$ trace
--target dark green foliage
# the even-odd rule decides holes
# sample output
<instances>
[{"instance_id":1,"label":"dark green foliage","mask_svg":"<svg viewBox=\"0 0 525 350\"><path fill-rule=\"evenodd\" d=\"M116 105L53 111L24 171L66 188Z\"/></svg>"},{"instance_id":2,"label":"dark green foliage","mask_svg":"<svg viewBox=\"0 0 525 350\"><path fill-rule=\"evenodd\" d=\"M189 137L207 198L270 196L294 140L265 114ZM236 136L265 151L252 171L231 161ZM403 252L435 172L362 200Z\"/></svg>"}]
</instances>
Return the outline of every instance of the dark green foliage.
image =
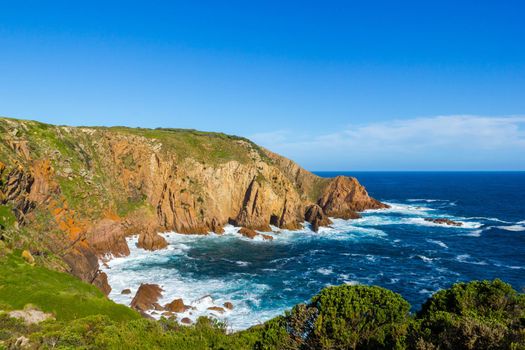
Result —
<instances>
[{"instance_id":1,"label":"dark green foliage","mask_svg":"<svg viewBox=\"0 0 525 350\"><path fill-rule=\"evenodd\" d=\"M316 349L411 349L427 350L448 349L525 349L525 298L500 280L456 284L449 289L438 292L425 303L416 316L409 315L409 304L398 294L376 286L342 286L325 288L307 304L299 304L290 311L263 324L244 331L228 334L224 324L208 318L200 318L193 326L183 326L173 319L152 320L140 318L128 308L112 303L92 287L68 275L29 265L10 254L1 263L2 271L9 275L0 274L0 310L19 309L29 302L47 311L53 311L58 320L48 320L36 325L27 325L0 312L0 349L11 347L21 335L29 338L33 349L216 349L293 350Z\"/></svg>"},{"instance_id":2,"label":"dark green foliage","mask_svg":"<svg viewBox=\"0 0 525 350\"><path fill-rule=\"evenodd\" d=\"M442 349L504 349L525 347L525 296L516 292L510 285L497 279L493 281L476 281L468 283L459 283L446 290L439 291L426 302L417 316L419 329L414 331L414 339L421 343L432 344Z\"/></svg>"},{"instance_id":3,"label":"dark green foliage","mask_svg":"<svg viewBox=\"0 0 525 350\"><path fill-rule=\"evenodd\" d=\"M382 349L403 348L409 317L410 304L398 294L380 287L356 286L329 287L313 298L311 305L317 309L318 313L311 331L306 337L306 342L310 347L322 349Z\"/></svg>"}]
</instances>

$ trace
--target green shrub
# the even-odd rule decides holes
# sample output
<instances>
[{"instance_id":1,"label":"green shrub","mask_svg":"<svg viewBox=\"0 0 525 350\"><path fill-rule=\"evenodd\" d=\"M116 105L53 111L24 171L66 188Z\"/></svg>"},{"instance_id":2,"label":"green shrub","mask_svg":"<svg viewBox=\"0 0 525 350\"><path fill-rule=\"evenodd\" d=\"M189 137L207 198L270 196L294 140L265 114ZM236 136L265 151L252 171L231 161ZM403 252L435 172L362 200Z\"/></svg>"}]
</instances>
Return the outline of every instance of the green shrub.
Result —
<instances>
[{"instance_id":1,"label":"green shrub","mask_svg":"<svg viewBox=\"0 0 525 350\"><path fill-rule=\"evenodd\" d=\"M412 336L415 341L423 342L437 346L441 349L494 349L525 348L525 296L516 292L510 285L498 279L492 281L475 281L468 283L459 283L454 285L449 289L440 291L428 299L417 316L419 325Z\"/></svg>"}]
</instances>

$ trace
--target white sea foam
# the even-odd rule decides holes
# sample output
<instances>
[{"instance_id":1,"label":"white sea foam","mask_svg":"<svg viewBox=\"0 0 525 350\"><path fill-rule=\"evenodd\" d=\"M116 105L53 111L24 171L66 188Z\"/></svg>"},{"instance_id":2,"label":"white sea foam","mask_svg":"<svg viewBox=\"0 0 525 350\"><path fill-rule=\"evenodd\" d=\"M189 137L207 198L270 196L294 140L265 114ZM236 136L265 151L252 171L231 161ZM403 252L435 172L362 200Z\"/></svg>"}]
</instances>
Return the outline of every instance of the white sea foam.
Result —
<instances>
[{"instance_id":1,"label":"white sea foam","mask_svg":"<svg viewBox=\"0 0 525 350\"><path fill-rule=\"evenodd\" d=\"M320 269L315 270L319 273L323 275L329 275L333 273L333 270L330 268L318 268Z\"/></svg>"},{"instance_id":2,"label":"white sea foam","mask_svg":"<svg viewBox=\"0 0 525 350\"><path fill-rule=\"evenodd\" d=\"M425 220L425 218L417 217L415 218L410 218L406 219L407 222L413 224L424 226L435 227L451 228L460 229L475 229L479 228L483 226L481 223L477 222L457 221L458 222L462 224L461 226L457 226L451 225L441 224ZM455 221L457 220L451 219Z\"/></svg>"},{"instance_id":3,"label":"white sea foam","mask_svg":"<svg viewBox=\"0 0 525 350\"><path fill-rule=\"evenodd\" d=\"M516 232L520 232L525 231L525 226L515 224L517 225L501 226L496 226L497 228L508 231Z\"/></svg>"},{"instance_id":4,"label":"white sea foam","mask_svg":"<svg viewBox=\"0 0 525 350\"><path fill-rule=\"evenodd\" d=\"M468 217L463 219L478 220L483 220L496 222L505 223L512 223L508 221L507 221L492 217L482 217L479 216L475 217Z\"/></svg>"},{"instance_id":5,"label":"white sea foam","mask_svg":"<svg viewBox=\"0 0 525 350\"><path fill-rule=\"evenodd\" d=\"M383 202L391 207L387 208L379 209L371 209L363 211L366 213L393 213L405 215L418 215L430 211L434 211L435 209L426 206L420 205L410 205L397 203Z\"/></svg>"},{"instance_id":6,"label":"white sea foam","mask_svg":"<svg viewBox=\"0 0 525 350\"><path fill-rule=\"evenodd\" d=\"M480 229L481 230L475 230L467 233L461 234L461 236L474 237L480 237L482 232L484 231Z\"/></svg>"},{"instance_id":7,"label":"white sea foam","mask_svg":"<svg viewBox=\"0 0 525 350\"><path fill-rule=\"evenodd\" d=\"M429 239L425 240L430 243L433 243L443 248L447 249L448 247L444 242L437 240Z\"/></svg>"},{"instance_id":8,"label":"white sea foam","mask_svg":"<svg viewBox=\"0 0 525 350\"><path fill-rule=\"evenodd\" d=\"M487 265L487 262L483 261L473 261L470 255L468 254L463 254L456 256L456 260L460 262L465 263L479 265Z\"/></svg>"},{"instance_id":9,"label":"white sea foam","mask_svg":"<svg viewBox=\"0 0 525 350\"><path fill-rule=\"evenodd\" d=\"M449 200L441 199L422 199L416 198L414 199L408 199L405 201L412 202L424 202L428 203L439 202L449 202Z\"/></svg>"},{"instance_id":10,"label":"white sea foam","mask_svg":"<svg viewBox=\"0 0 525 350\"><path fill-rule=\"evenodd\" d=\"M281 309L272 309L254 313L251 305L259 305L269 288L266 284L253 284L250 280L234 277L227 280L216 278L195 278L181 275L176 268L163 268L163 263L169 260L169 256L175 254L182 254L189 249L187 242L200 240L204 236L195 236L172 234L165 235L170 245L167 249L151 252L136 248L137 237L128 237L128 244L130 248L130 256L122 258L115 258L102 267L103 271L107 273L109 284L113 287L109 297L116 302L129 305L133 297L141 283L158 283L164 291L159 303L163 305L168 303L177 298L182 298L186 304L191 306L191 309L179 315L179 319L185 317L195 320L202 315L212 316L222 320L229 324L233 330L246 328L253 325L253 316L258 321L262 322L281 313ZM213 306L223 307L223 303L230 300L234 305L234 310L226 310L222 313L207 309ZM122 290L128 288L133 292L128 295L120 294ZM245 265L243 261L233 261L239 265ZM157 318L161 315L150 312L152 316ZM217 239L217 237L208 236L208 239ZM143 264L148 265L145 269Z\"/></svg>"},{"instance_id":11,"label":"white sea foam","mask_svg":"<svg viewBox=\"0 0 525 350\"><path fill-rule=\"evenodd\" d=\"M345 281L343 282L347 285L354 286L361 284L357 281L353 280L348 280L350 281Z\"/></svg>"},{"instance_id":12,"label":"white sea foam","mask_svg":"<svg viewBox=\"0 0 525 350\"><path fill-rule=\"evenodd\" d=\"M430 263L435 260L437 260L440 258L432 258L422 255L415 255L411 257L416 258L418 258L423 261L429 263Z\"/></svg>"}]
</instances>

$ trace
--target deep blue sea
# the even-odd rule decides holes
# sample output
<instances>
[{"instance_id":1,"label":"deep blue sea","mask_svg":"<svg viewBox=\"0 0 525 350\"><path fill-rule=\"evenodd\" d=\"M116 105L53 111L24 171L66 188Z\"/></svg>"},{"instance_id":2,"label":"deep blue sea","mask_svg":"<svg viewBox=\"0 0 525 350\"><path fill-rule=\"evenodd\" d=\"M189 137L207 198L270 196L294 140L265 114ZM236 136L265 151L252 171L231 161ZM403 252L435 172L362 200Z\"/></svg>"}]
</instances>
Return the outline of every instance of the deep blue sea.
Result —
<instances>
[{"instance_id":1,"label":"deep blue sea","mask_svg":"<svg viewBox=\"0 0 525 350\"><path fill-rule=\"evenodd\" d=\"M360 220L335 220L331 228L324 228L314 234L306 224L305 230L273 232L274 241L249 240L237 234L235 228L229 226L225 235L192 236L169 233L165 235L171 245L165 251L147 252L134 248L136 237L129 240L132 253L129 257L113 259L106 270L113 290L109 297L128 305L140 283L159 283L164 289L163 303L180 297L195 308L182 315L194 319L201 314L211 314L225 321L233 329L242 329L269 319L298 303L307 301L327 285L352 284L380 285L399 293L411 303L414 311L433 293L458 281L500 278L522 291L525 287L525 172L322 172L317 175L328 177L339 175L356 176L372 196L391 205L390 209L365 212ZM462 228L429 223L423 218L442 218L463 222ZM222 314L206 309L211 306L220 306L226 301L233 302L235 309ZM123 288L132 288L132 296L119 294Z\"/></svg>"}]
</instances>

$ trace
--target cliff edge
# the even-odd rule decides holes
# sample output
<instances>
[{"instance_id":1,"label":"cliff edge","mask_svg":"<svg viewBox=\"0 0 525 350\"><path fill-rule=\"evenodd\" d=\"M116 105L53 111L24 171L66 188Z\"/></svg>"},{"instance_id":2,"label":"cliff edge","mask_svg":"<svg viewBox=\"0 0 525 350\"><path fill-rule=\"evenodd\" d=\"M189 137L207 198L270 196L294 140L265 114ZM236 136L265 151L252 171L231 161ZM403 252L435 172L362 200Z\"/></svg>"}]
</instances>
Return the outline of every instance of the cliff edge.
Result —
<instances>
[{"instance_id":1,"label":"cliff edge","mask_svg":"<svg viewBox=\"0 0 525 350\"><path fill-rule=\"evenodd\" d=\"M294 162L269 151L246 139L229 135L191 130L54 126L37 122L0 118L0 239L16 247L29 250L41 262L56 269L70 272L83 280L96 285L107 294L110 290L105 274L99 271L99 260L109 256L124 256L130 254L124 237L131 234L140 234L139 247L152 250L164 248L167 242L156 232L171 231L191 234L222 233L224 224L231 224L261 231L270 231L270 225L285 229L300 229L305 220L311 223L314 230L331 223L329 217L349 219L359 217L358 211L387 207L371 197L355 178L339 177L332 179L321 178L303 169Z\"/></svg>"}]
</instances>

